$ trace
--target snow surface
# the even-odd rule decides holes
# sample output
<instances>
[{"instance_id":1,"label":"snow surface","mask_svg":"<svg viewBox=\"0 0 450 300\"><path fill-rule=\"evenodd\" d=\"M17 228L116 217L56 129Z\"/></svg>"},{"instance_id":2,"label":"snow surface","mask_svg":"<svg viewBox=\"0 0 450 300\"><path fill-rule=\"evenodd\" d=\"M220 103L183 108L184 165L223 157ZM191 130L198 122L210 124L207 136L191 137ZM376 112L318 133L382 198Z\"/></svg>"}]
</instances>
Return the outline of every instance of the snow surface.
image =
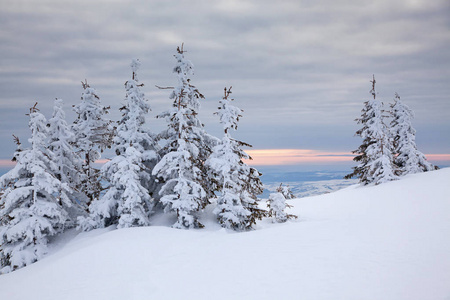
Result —
<instances>
[{"instance_id":1,"label":"snow surface","mask_svg":"<svg viewBox=\"0 0 450 300\"><path fill-rule=\"evenodd\" d=\"M442 170L406 176L398 181L388 182L378 186L363 187L356 185L335 192L314 197L289 200L294 207L288 212L299 215L299 220L275 225L269 220L259 223L258 229L248 232L238 233L222 229L212 218L212 207L207 211L208 219L200 219L207 228L199 230L179 230L166 227L160 220L153 221L155 226L114 230L100 229L85 233L70 232L58 242L51 255L25 268L0 276L0 299L257 299L396 299L450 299L450 167Z\"/></svg>"}]
</instances>

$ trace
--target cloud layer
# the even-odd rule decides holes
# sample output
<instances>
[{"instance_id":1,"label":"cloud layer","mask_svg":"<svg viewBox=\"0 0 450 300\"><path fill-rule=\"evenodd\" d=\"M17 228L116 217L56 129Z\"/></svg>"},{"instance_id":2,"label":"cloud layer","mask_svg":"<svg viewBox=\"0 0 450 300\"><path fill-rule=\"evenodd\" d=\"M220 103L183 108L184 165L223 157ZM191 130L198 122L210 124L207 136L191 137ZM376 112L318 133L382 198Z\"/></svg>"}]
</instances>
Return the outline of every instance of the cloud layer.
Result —
<instances>
[{"instance_id":1,"label":"cloud layer","mask_svg":"<svg viewBox=\"0 0 450 300\"><path fill-rule=\"evenodd\" d=\"M311 1L185 1L3 1L0 16L0 123L0 158L9 158L14 150L11 134L28 137L26 110L39 100L41 110L49 116L54 97L64 98L67 112L78 101L81 93L80 81L86 78L98 91L104 103L112 106L111 118L116 119L124 96L123 84L130 75L129 64L131 58L139 57L143 64L139 79L146 84L144 90L153 108L148 125L157 131L165 125L152 117L171 105L167 92L156 89L154 85L174 85L175 79L171 72L174 62L172 55L178 45L184 42L188 57L196 65L196 75L192 82L206 95L200 115L209 131L217 135L222 134L213 113L225 87L232 85L236 104L246 111L236 136L260 148L300 148L347 152L355 149L360 141L352 137L357 128L354 119L359 116L363 101L369 98L370 80L373 73L377 76L379 98L388 103L397 91L416 113L417 142L422 151L429 153L450 153L450 86L448 82L450 71L450 4L447 0ZM68 112L69 121L75 117Z\"/></svg>"}]
</instances>

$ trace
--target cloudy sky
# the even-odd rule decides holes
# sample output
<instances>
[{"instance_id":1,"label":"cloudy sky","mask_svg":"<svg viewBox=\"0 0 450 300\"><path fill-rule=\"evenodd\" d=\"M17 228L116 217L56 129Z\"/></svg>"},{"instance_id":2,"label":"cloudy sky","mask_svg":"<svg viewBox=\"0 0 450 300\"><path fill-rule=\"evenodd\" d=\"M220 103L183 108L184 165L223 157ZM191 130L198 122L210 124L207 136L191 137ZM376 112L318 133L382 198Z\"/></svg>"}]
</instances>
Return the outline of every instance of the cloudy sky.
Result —
<instances>
[{"instance_id":1,"label":"cloudy sky","mask_svg":"<svg viewBox=\"0 0 450 300\"><path fill-rule=\"evenodd\" d=\"M349 160L348 153L359 145L360 139L353 136L358 127L354 121L360 114L364 101L368 99L372 74L376 75L378 98L386 103L391 102L396 91L415 112L416 117L414 121L419 149L436 160L448 159L450 152L450 0L313 0L277 1L256 0L194 1L122 1L0 0L0 160L10 160L15 147L10 134L15 134L25 140L29 137L25 113L37 100L42 112L50 117L54 97L61 97L65 102L69 122L75 118L70 108L79 101L82 90L80 81L86 79L98 92L103 103L111 106L111 118L117 121L125 93L123 85L130 75L129 65L132 58L139 58L143 64L139 78L146 85L142 88L153 107L147 125L157 133L166 124L153 118L172 104L167 90L158 90L154 85L169 86L177 83L172 71L175 61L172 54L183 41L187 56L195 65L195 75L192 81L206 97L199 114L208 132L220 136L221 130L214 113L225 86L232 85L235 104L245 111L236 137L252 144L258 158L278 155L287 158L276 163L306 163L309 157L326 157L335 162ZM290 149L277 152L273 149Z\"/></svg>"}]
</instances>

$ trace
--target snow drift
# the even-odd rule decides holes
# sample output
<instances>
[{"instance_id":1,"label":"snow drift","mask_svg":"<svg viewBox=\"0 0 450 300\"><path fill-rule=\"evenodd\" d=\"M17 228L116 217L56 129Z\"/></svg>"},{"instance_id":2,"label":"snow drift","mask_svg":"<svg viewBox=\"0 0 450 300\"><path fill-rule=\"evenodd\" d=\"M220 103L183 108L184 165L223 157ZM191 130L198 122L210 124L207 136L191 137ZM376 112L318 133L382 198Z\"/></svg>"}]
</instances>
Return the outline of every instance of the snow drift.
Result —
<instances>
[{"instance_id":1,"label":"snow drift","mask_svg":"<svg viewBox=\"0 0 450 300\"><path fill-rule=\"evenodd\" d=\"M51 255L25 268L0 276L0 299L245 299L450 299L450 168L408 176L400 180L369 187L354 186L329 194L314 197L290 200L294 207L290 212L299 215L299 220L278 224L267 221L259 223L257 230L241 233L221 229L212 219L201 220L207 227L201 230L175 230L157 223L150 227L114 230L102 229L63 238L58 242Z\"/></svg>"}]
</instances>

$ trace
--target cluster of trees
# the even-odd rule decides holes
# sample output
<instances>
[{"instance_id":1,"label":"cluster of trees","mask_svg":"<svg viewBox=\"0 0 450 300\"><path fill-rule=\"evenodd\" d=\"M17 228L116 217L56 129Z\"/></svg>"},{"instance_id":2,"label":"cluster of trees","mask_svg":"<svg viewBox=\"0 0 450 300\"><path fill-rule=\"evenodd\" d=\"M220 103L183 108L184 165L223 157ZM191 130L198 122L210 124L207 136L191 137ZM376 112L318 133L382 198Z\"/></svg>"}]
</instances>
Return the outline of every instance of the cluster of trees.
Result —
<instances>
[{"instance_id":1,"label":"cluster of trees","mask_svg":"<svg viewBox=\"0 0 450 300\"><path fill-rule=\"evenodd\" d=\"M52 118L47 120L35 104L29 111L30 147L23 150L20 140L15 136L17 148L14 154L15 167L0 178L0 272L6 273L34 262L43 256L52 237L74 227L87 230L115 225L119 228L150 225L152 216L162 212L176 219L173 228L203 228L199 217L204 208L211 203L216 203L215 213L218 221L223 227L236 230L249 230L256 224L256 220L273 216L276 221L283 222L292 217L282 211L287 207L285 200L292 195L284 188L271 201L269 211L260 208L258 196L263 190L259 172L245 163L242 159L251 159L241 148L250 144L231 138L231 130L236 130L242 110L232 104L231 88L226 89L217 113L224 130L222 140L207 133L198 117L198 110L203 96L191 82L193 64L184 57L183 47L178 47L175 56L176 64L173 70L179 82L172 90L170 97L173 101L171 108L156 117L166 119L167 128L158 134L153 133L144 125L150 109L138 78L139 60L133 60L131 64L132 77L125 84L126 96L120 121L113 122L107 118L110 107L103 106L95 90L86 82L82 83L83 91L80 103L73 107L77 117L71 126L66 122L62 99L55 100ZM99 169L93 165L106 148L113 148L115 155Z\"/></svg>"},{"instance_id":2,"label":"cluster of trees","mask_svg":"<svg viewBox=\"0 0 450 300\"><path fill-rule=\"evenodd\" d=\"M353 168L353 172L344 177L348 179L356 176L363 185L374 184L378 184L397 179L403 175L429 171L437 169L437 167L428 162L423 153L418 150L415 141L415 136L416 132L411 123L414 116L413 111L405 104L401 101L400 97L396 92L393 104L390 104L388 110L383 109L383 103L376 99L377 94L375 88L376 81L374 76L373 76L371 93L374 99L365 102L361 117L355 120L363 126L355 134L363 139L363 141L359 148L353 151L356 155L354 159L359 164Z\"/></svg>"},{"instance_id":3,"label":"cluster of trees","mask_svg":"<svg viewBox=\"0 0 450 300\"><path fill-rule=\"evenodd\" d=\"M166 214L174 219L173 228L203 228L200 217L206 205L215 204L213 211L222 227L239 231L252 229L258 220L270 216L276 223L297 217L284 212L289 206L285 201L294 197L288 187L280 185L276 192L271 194L267 202L268 210L261 208L258 196L264 191L259 171L245 163L244 159L251 159L241 148L252 146L233 138L231 133L236 130L243 111L234 105L231 98L231 87L225 90L216 113L223 127L223 138L218 138L208 134L198 116L202 95L192 83L193 64L184 57L183 47L178 47L175 56L176 64L173 70L178 80L170 95L173 102L171 108L156 117L166 119L167 127L157 135L144 126L150 109L138 78L140 61L136 59L131 62L131 77L125 84L125 104L120 109L122 115L119 121L113 122L106 117L111 108L103 106L96 92L86 81L82 83L83 90L81 101L72 107L77 117L71 125L66 122L62 99L55 99L52 117L48 121L35 105L29 110L30 147L23 149L19 138L13 136L18 148L14 154L15 167L0 178L0 272L9 272L34 262L47 253L47 245L54 236L74 227L85 231L114 225L118 228L149 226L154 214ZM354 153L358 154L354 159L358 164L346 178L357 176L362 184L380 184L406 174L428 171L436 169L415 146L415 131L410 123L414 113L396 95L387 115L381 102L376 99L375 82L373 77L371 93L374 99L365 102L361 117L356 120L362 127L355 134L363 138L363 142ZM99 169L94 164L106 148L113 148L115 155ZM390 127L385 123L390 117Z\"/></svg>"}]
</instances>

